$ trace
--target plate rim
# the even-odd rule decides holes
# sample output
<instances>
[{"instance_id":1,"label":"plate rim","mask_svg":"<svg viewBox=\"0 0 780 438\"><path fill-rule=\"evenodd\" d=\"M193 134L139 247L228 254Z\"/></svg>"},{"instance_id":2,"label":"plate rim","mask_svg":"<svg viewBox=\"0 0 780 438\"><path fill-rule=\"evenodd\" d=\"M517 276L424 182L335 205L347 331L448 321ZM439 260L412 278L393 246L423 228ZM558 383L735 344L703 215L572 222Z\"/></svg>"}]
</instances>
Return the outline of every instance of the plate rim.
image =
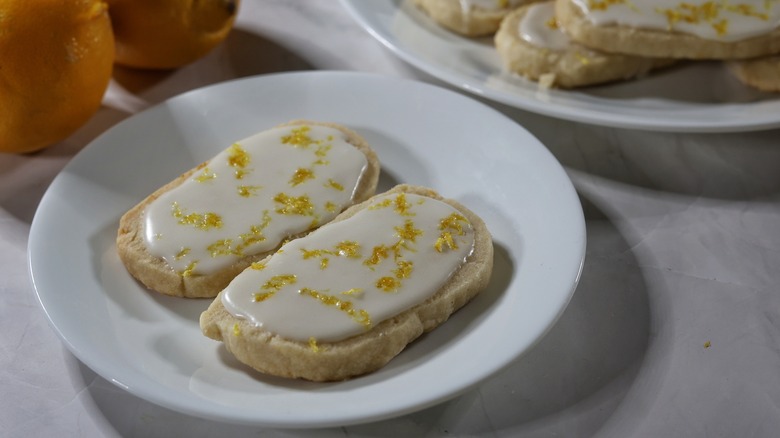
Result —
<instances>
[{"instance_id":1,"label":"plate rim","mask_svg":"<svg viewBox=\"0 0 780 438\"><path fill-rule=\"evenodd\" d=\"M425 60L397 44L393 35L375 26L362 11L367 9L356 5L373 3L360 0L339 0L344 8L363 29L395 55L410 65L463 91L509 106L541 115L579 123L585 123L605 127L675 133L731 133L767 130L780 128L780 111L776 117L769 117L749 123L729 123L721 119L706 123L691 124L677 118L669 118L662 123L654 122L650 117L629 115L619 112L619 108L610 113L596 110L587 111L559 104L552 106L541 100L537 102L520 95L512 95L486 86L473 78L447 71L434 63ZM402 3L408 0L382 0ZM565 90L553 90L553 92L570 92ZM780 106L780 96L776 103ZM743 104L725 104L731 106ZM765 110L765 114L772 111ZM607 101L607 98L598 98Z\"/></svg>"},{"instance_id":2,"label":"plate rim","mask_svg":"<svg viewBox=\"0 0 780 438\"><path fill-rule=\"evenodd\" d=\"M436 89L440 92L456 94L444 88L422 82L370 73L323 71L278 73L241 78L207 86L183 93L131 116L108 129L80 151L62 170L54 179L42 197L31 224L27 255L28 271L38 302L45 314L50 326L69 350L82 362L102 377L134 395L151 402L186 414L234 423L280 427L304 428L354 424L385 419L412 412L434 405L461 394L479 384L499 370L506 366L519 356L495 368L486 375L442 397L436 397L398 409L376 412L372 415L349 419L339 418L336 423L318 421L289 423L255 419L240 415L229 417L198 409L198 403L182 403L180 398L168 396L159 397L156 393L129 386L112 377L113 370L106 368L102 362L94 358L94 352L85 351L72 341L53 318L36 277L35 267L38 243L43 212L49 204L49 199L62 184L62 178L82 161L97 148L121 125L149 113L188 100L190 96L244 81L265 81L280 77L290 78L303 76L354 80L358 78L379 81L391 81ZM535 340L523 352L530 350L556 322L568 304L580 279L585 255L585 227L584 216L573 185L560 164L536 137L520 125L488 106L464 96L458 95L463 99L490 111L495 115L513 123L537 143L564 175L568 193L577 203L579 215L575 219L580 228L578 232L581 237L577 258L579 260L575 276L566 295L564 303ZM134 374L129 380L145 379L144 375L133 369Z\"/></svg>"}]
</instances>

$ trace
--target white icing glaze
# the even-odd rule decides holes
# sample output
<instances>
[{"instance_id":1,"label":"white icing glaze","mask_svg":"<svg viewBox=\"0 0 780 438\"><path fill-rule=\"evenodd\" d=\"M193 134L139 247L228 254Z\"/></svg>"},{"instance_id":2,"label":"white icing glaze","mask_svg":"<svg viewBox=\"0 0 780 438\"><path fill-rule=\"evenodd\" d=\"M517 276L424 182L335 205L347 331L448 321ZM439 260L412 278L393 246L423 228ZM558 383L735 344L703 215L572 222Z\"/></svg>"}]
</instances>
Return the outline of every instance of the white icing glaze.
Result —
<instances>
[{"instance_id":1,"label":"white icing glaze","mask_svg":"<svg viewBox=\"0 0 780 438\"><path fill-rule=\"evenodd\" d=\"M780 6L777 0L722 0L718 1L692 0L681 1L677 0L572 0L582 11L590 22L596 25L610 25L615 24L634 27L661 30L671 30L694 35L700 38L730 42L745 39L770 32L780 26Z\"/></svg>"},{"instance_id":2,"label":"white icing glaze","mask_svg":"<svg viewBox=\"0 0 780 438\"><path fill-rule=\"evenodd\" d=\"M555 23L554 18L554 2L550 1L532 4L518 24L518 33L521 39L535 46L545 48L556 51L563 51L570 47L570 41L567 35L561 31Z\"/></svg>"},{"instance_id":3,"label":"white icing glaze","mask_svg":"<svg viewBox=\"0 0 780 438\"><path fill-rule=\"evenodd\" d=\"M363 209L349 219L329 224L302 238L289 242L260 269L248 268L236 277L222 293L222 303L231 314L251 321L264 329L290 339L301 340L336 341L365 332L369 328L425 300L439 289L473 251L474 235L470 223L449 204L429 198L411 194L377 196L371 205L376 207ZM443 232L449 232L455 244L451 247L439 240ZM388 248L384 258L371 258L377 248ZM397 280L399 288L385 292L379 284L393 284ZM399 214L396 206L405 202L410 215ZM325 294L335 302L324 303L325 296L315 297L310 290ZM355 309L352 317L335 303ZM361 321L361 315L370 318L370 326ZM267 294L275 283L280 286L277 291ZM345 248L353 248L352 252L338 250L340 244ZM382 278L391 279L386 283L377 283ZM449 222L455 227L441 227Z\"/></svg>"},{"instance_id":4,"label":"white icing glaze","mask_svg":"<svg viewBox=\"0 0 780 438\"><path fill-rule=\"evenodd\" d=\"M459 0L462 12L470 12L473 8L478 8L486 10L495 11L510 9L514 8L528 0Z\"/></svg>"},{"instance_id":5,"label":"white icing glaze","mask_svg":"<svg viewBox=\"0 0 780 438\"><path fill-rule=\"evenodd\" d=\"M272 250L286 237L308 230L311 226L329 221L352 202L355 190L367 164L365 155L347 142L345 134L335 128L313 125L275 128L242 140L220 153L179 186L165 193L148 205L144 213L144 236L150 254L163 258L175 270L183 275L211 273L230 265L243 256ZM311 205L301 202L285 210L284 200L303 199L307 196ZM288 138L287 145L282 138Z\"/></svg>"}]
</instances>

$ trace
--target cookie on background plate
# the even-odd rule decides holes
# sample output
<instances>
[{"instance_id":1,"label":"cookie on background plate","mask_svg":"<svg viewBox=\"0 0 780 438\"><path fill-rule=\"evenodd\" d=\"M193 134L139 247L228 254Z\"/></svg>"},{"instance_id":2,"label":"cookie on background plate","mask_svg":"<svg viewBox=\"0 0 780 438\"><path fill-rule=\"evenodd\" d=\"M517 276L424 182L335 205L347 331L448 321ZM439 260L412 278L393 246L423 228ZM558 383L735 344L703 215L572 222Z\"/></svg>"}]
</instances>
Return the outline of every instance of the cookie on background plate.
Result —
<instances>
[{"instance_id":1,"label":"cookie on background plate","mask_svg":"<svg viewBox=\"0 0 780 438\"><path fill-rule=\"evenodd\" d=\"M706 0L593 0L556 0L556 17L562 28L574 41L602 51L650 57L665 57L691 59L744 59L780 53L780 2L776 0L746 0L727 2L718 2Z\"/></svg>"},{"instance_id":2,"label":"cookie on background plate","mask_svg":"<svg viewBox=\"0 0 780 438\"><path fill-rule=\"evenodd\" d=\"M495 46L505 68L509 71L540 83L542 87L574 88L618 80L625 80L641 76L653 69L673 64L673 60L604 53L573 42L558 28L554 13L553 0L520 7L505 18L495 36Z\"/></svg>"},{"instance_id":3,"label":"cookie on background plate","mask_svg":"<svg viewBox=\"0 0 780 438\"><path fill-rule=\"evenodd\" d=\"M735 61L731 61L727 63L729 69L740 81L749 86L763 91L774 92L780 92L780 55L771 56L745 60Z\"/></svg>"},{"instance_id":4,"label":"cookie on background plate","mask_svg":"<svg viewBox=\"0 0 780 438\"><path fill-rule=\"evenodd\" d=\"M470 37L488 36L493 34L498 30L501 20L515 8L539 0L414 0L414 4L430 17L437 24L453 32Z\"/></svg>"}]
</instances>

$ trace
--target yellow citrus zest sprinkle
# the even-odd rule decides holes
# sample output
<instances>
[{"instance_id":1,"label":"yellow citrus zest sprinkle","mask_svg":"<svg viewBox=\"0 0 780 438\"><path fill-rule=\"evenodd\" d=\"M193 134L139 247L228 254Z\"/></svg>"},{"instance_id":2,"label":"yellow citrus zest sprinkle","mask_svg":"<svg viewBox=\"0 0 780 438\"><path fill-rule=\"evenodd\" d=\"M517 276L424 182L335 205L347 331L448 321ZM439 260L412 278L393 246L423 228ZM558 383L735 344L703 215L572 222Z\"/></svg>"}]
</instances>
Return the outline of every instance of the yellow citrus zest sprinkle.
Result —
<instances>
[{"instance_id":1,"label":"yellow citrus zest sprinkle","mask_svg":"<svg viewBox=\"0 0 780 438\"><path fill-rule=\"evenodd\" d=\"M327 155L332 148L332 144L320 144L314 154L319 158L313 163L316 165L328 165L330 162L326 159Z\"/></svg>"},{"instance_id":2,"label":"yellow citrus zest sprinkle","mask_svg":"<svg viewBox=\"0 0 780 438\"><path fill-rule=\"evenodd\" d=\"M339 255L344 256L351 258L360 258L360 243L353 241L343 241L335 245Z\"/></svg>"},{"instance_id":3,"label":"yellow citrus zest sprinkle","mask_svg":"<svg viewBox=\"0 0 780 438\"><path fill-rule=\"evenodd\" d=\"M324 184L324 187L334 189L338 191L344 191L344 186L336 181L332 179L329 179L327 183Z\"/></svg>"},{"instance_id":4,"label":"yellow citrus zest sprinkle","mask_svg":"<svg viewBox=\"0 0 780 438\"><path fill-rule=\"evenodd\" d=\"M341 292L342 295L362 295L364 291L362 288L354 288Z\"/></svg>"},{"instance_id":5,"label":"yellow citrus zest sprinkle","mask_svg":"<svg viewBox=\"0 0 780 438\"><path fill-rule=\"evenodd\" d=\"M395 291L400 288L401 284L400 281L392 277L386 276L382 277L376 281L376 287L381 290L387 292L391 292Z\"/></svg>"},{"instance_id":6,"label":"yellow citrus zest sprinkle","mask_svg":"<svg viewBox=\"0 0 780 438\"><path fill-rule=\"evenodd\" d=\"M254 302L262 302L272 297L283 288L288 285L296 284L297 280L297 276L293 274L284 274L278 275L272 277L261 286L261 292L254 293Z\"/></svg>"},{"instance_id":7,"label":"yellow citrus zest sprinkle","mask_svg":"<svg viewBox=\"0 0 780 438\"><path fill-rule=\"evenodd\" d=\"M404 253L408 251L414 252L415 248L411 244L416 243L419 236L423 235L423 231L417 228L413 220L406 219L402 226L393 227L399 240L390 245L380 245L373 248L371 255L364 260L363 264L373 270L384 260L390 258L391 252L397 268L391 271L395 278L387 276L379 278L374 285L380 290L387 292L395 291L401 288L403 280L411 276L414 268L413 263L404 259ZM440 253L444 245L448 244L451 248L456 246L455 242L450 233L464 234L462 222L468 223L466 218L458 214L453 214L440 221L439 228L448 230L443 240L435 246ZM416 216L412 209L412 204L407 200L406 195L402 193L392 198L387 198L373 205L368 209L393 208L395 212L402 216ZM422 199L414 204L419 205L425 203Z\"/></svg>"},{"instance_id":8,"label":"yellow citrus zest sprinkle","mask_svg":"<svg viewBox=\"0 0 780 438\"><path fill-rule=\"evenodd\" d=\"M409 278L413 270L413 261L401 260L396 261L397 269L392 271L397 279L402 279Z\"/></svg>"},{"instance_id":9,"label":"yellow citrus zest sprinkle","mask_svg":"<svg viewBox=\"0 0 780 438\"><path fill-rule=\"evenodd\" d=\"M209 251L212 258L215 258L219 256L230 255L235 253L234 249L231 248L233 241L232 239L221 239L207 246L207 250Z\"/></svg>"},{"instance_id":10,"label":"yellow citrus zest sprinkle","mask_svg":"<svg viewBox=\"0 0 780 438\"><path fill-rule=\"evenodd\" d=\"M198 182L202 183L216 178L216 174L207 167L205 168L204 168L200 175L199 175L194 179Z\"/></svg>"},{"instance_id":11,"label":"yellow citrus zest sprinkle","mask_svg":"<svg viewBox=\"0 0 780 438\"><path fill-rule=\"evenodd\" d=\"M588 0L588 10L607 10L610 6L618 4L624 4L626 0Z\"/></svg>"},{"instance_id":12,"label":"yellow citrus zest sprinkle","mask_svg":"<svg viewBox=\"0 0 780 438\"><path fill-rule=\"evenodd\" d=\"M451 249L457 249L458 247L452 235L453 232L458 235L465 235L464 224L469 224L468 219L462 215L457 213L454 213L441 220L438 227L442 232L434 245L436 251L440 253L444 251L445 246Z\"/></svg>"},{"instance_id":13,"label":"yellow citrus zest sprinkle","mask_svg":"<svg viewBox=\"0 0 780 438\"><path fill-rule=\"evenodd\" d=\"M413 216L415 213L410 212L411 206L407 201L404 193L399 193L394 199L390 198L387 198L368 207L370 211L371 210L376 210L392 206L397 213L402 216Z\"/></svg>"},{"instance_id":14,"label":"yellow citrus zest sprinkle","mask_svg":"<svg viewBox=\"0 0 780 438\"><path fill-rule=\"evenodd\" d=\"M237 190L238 194L243 197L247 197L256 196L258 190L260 190L263 186L251 185L238 185Z\"/></svg>"},{"instance_id":15,"label":"yellow citrus zest sprinkle","mask_svg":"<svg viewBox=\"0 0 780 438\"><path fill-rule=\"evenodd\" d=\"M258 225L251 225L249 232L239 235L242 241L236 248L237 255L243 255L243 250L247 247L254 244L265 241L266 237L264 236L263 231L271 222L271 215L266 211L264 211L262 222Z\"/></svg>"},{"instance_id":16,"label":"yellow citrus zest sprinkle","mask_svg":"<svg viewBox=\"0 0 780 438\"><path fill-rule=\"evenodd\" d=\"M236 179L242 179L248 172L247 168L251 160L250 154L243 149L240 144L235 143L228 149L228 165L235 169L234 175Z\"/></svg>"},{"instance_id":17,"label":"yellow citrus zest sprinkle","mask_svg":"<svg viewBox=\"0 0 780 438\"><path fill-rule=\"evenodd\" d=\"M436 241L434 245L436 251L440 253L444 251L444 247L446 246L451 249L456 249L458 248L457 244L454 240L451 233L447 231L443 231L440 236Z\"/></svg>"},{"instance_id":18,"label":"yellow citrus zest sprinkle","mask_svg":"<svg viewBox=\"0 0 780 438\"><path fill-rule=\"evenodd\" d=\"M259 262L254 262L249 266L254 270L264 270L267 264Z\"/></svg>"},{"instance_id":19,"label":"yellow citrus zest sprinkle","mask_svg":"<svg viewBox=\"0 0 780 438\"><path fill-rule=\"evenodd\" d=\"M290 179L289 184L293 186L296 186L301 184L308 180L315 178L314 172L310 169L306 168L298 168Z\"/></svg>"},{"instance_id":20,"label":"yellow citrus zest sprinkle","mask_svg":"<svg viewBox=\"0 0 780 438\"><path fill-rule=\"evenodd\" d=\"M314 142L308 134L311 128L308 126L302 126L298 128L293 128L290 135L283 136L281 140L283 144L288 144L297 147L307 148Z\"/></svg>"},{"instance_id":21,"label":"yellow citrus zest sprinkle","mask_svg":"<svg viewBox=\"0 0 780 438\"><path fill-rule=\"evenodd\" d=\"M254 302L261 302L266 300L270 298L275 295L276 291L268 291L270 292L258 293L254 293L253 298Z\"/></svg>"},{"instance_id":22,"label":"yellow citrus zest sprinkle","mask_svg":"<svg viewBox=\"0 0 780 438\"><path fill-rule=\"evenodd\" d=\"M392 199L388 198L387 198L379 202L375 203L369 206L368 209L371 210L376 210L388 207L393 204L392 203Z\"/></svg>"},{"instance_id":23,"label":"yellow citrus zest sprinkle","mask_svg":"<svg viewBox=\"0 0 780 438\"><path fill-rule=\"evenodd\" d=\"M378 265L382 260L389 257L389 251L391 248L384 245L378 245L373 248L371 256L364 260L363 264L370 267Z\"/></svg>"},{"instance_id":24,"label":"yellow citrus zest sprinkle","mask_svg":"<svg viewBox=\"0 0 780 438\"><path fill-rule=\"evenodd\" d=\"M351 241L343 241L337 244L336 244L333 250L327 249L316 249L310 250L303 248L301 249L302 257L305 261L312 258L320 258L320 269L326 269L329 263L329 256L355 258L360 258L360 246L357 242Z\"/></svg>"},{"instance_id":25,"label":"yellow citrus zest sprinkle","mask_svg":"<svg viewBox=\"0 0 780 438\"><path fill-rule=\"evenodd\" d=\"M192 249L188 247L184 247L176 254L174 258L175 260L179 260L185 257L191 250Z\"/></svg>"},{"instance_id":26,"label":"yellow citrus zest sprinkle","mask_svg":"<svg viewBox=\"0 0 780 438\"><path fill-rule=\"evenodd\" d=\"M331 135L327 136L325 140L314 140L309 134L311 128L307 126L303 126L301 127L292 129L290 134L282 137L281 139L282 143L305 149L306 149L315 144L317 147L314 153L317 158L313 163L313 165L326 165L330 163L326 158L333 145L326 142L332 142L335 138Z\"/></svg>"},{"instance_id":27,"label":"yellow citrus zest sprinkle","mask_svg":"<svg viewBox=\"0 0 780 438\"><path fill-rule=\"evenodd\" d=\"M197 265L198 261L197 260L191 262L186 266L184 270L180 272L181 277L186 278L186 277L190 277L193 273L193 272Z\"/></svg>"},{"instance_id":28,"label":"yellow citrus zest sprinkle","mask_svg":"<svg viewBox=\"0 0 780 438\"><path fill-rule=\"evenodd\" d=\"M325 210L332 213L337 211L338 210L338 206L334 203L330 201L327 201L324 206Z\"/></svg>"},{"instance_id":29,"label":"yellow citrus zest sprinkle","mask_svg":"<svg viewBox=\"0 0 780 438\"><path fill-rule=\"evenodd\" d=\"M320 257L325 251L326 250L307 250L304 248L301 249L303 259L305 260L316 257Z\"/></svg>"},{"instance_id":30,"label":"yellow citrus zest sprinkle","mask_svg":"<svg viewBox=\"0 0 780 438\"><path fill-rule=\"evenodd\" d=\"M298 197L289 196L284 193L279 193L272 199L278 204L280 204L275 211L280 214L289 215L294 215L309 216L313 215L314 206L307 195L303 195Z\"/></svg>"},{"instance_id":31,"label":"yellow citrus zest sprinkle","mask_svg":"<svg viewBox=\"0 0 780 438\"><path fill-rule=\"evenodd\" d=\"M318 353L319 353L319 346L318 346L316 338L312 337L310 337L309 340L309 347L313 352Z\"/></svg>"},{"instance_id":32,"label":"yellow citrus zest sprinkle","mask_svg":"<svg viewBox=\"0 0 780 438\"><path fill-rule=\"evenodd\" d=\"M412 206L407 202L405 194L401 193L395 199L394 206L397 213L403 216L414 215L408 211Z\"/></svg>"},{"instance_id":33,"label":"yellow citrus zest sprinkle","mask_svg":"<svg viewBox=\"0 0 780 438\"><path fill-rule=\"evenodd\" d=\"M256 225L250 226L250 232L248 233L242 234L238 237L242 238L242 243L237 248L238 253L243 253L243 249L248 246L252 244L258 243L266 240L265 236L262 233L262 229Z\"/></svg>"},{"instance_id":34,"label":"yellow citrus zest sprinkle","mask_svg":"<svg viewBox=\"0 0 780 438\"><path fill-rule=\"evenodd\" d=\"M243 256L246 248L254 244L267 240L262 231L271 223L271 215L266 211L264 211L262 223L255 225L251 225L249 231L238 236L242 241L233 247L234 240L229 238L218 240L207 247L212 257L226 256L230 255Z\"/></svg>"},{"instance_id":35,"label":"yellow citrus zest sprinkle","mask_svg":"<svg viewBox=\"0 0 780 438\"><path fill-rule=\"evenodd\" d=\"M726 9L732 12L746 16L756 18L764 21L769 20L769 14L766 12L760 12L756 11L753 5L745 4L737 4L733 5L726 5ZM770 11L773 5L773 1L776 2L776 0L767 0L764 4L764 10Z\"/></svg>"},{"instance_id":36,"label":"yellow citrus zest sprinkle","mask_svg":"<svg viewBox=\"0 0 780 438\"><path fill-rule=\"evenodd\" d=\"M172 214L175 218L179 219L178 223L184 225L191 225L202 230L208 230L214 228L221 228L223 224L221 216L216 213L208 212L203 214L199 213L193 213L185 214L183 210L179 207L178 202L172 202Z\"/></svg>"},{"instance_id":37,"label":"yellow citrus zest sprinkle","mask_svg":"<svg viewBox=\"0 0 780 438\"><path fill-rule=\"evenodd\" d=\"M363 309L356 309L351 301L343 300L336 296L323 293L313 289L307 288L301 288L298 292L303 295L309 296L318 300L328 306L333 307L347 314L351 319L365 327L371 327L371 322L370 317L367 311Z\"/></svg>"},{"instance_id":38,"label":"yellow citrus zest sprinkle","mask_svg":"<svg viewBox=\"0 0 780 438\"><path fill-rule=\"evenodd\" d=\"M555 17L553 17L546 21L545 25L550 29L555 30L559 29L559 25Z\"/></svg>"},{"instance_id":39,"label":"yellow citrus zest sprinkle","mask_svg":"<svg viewBox=\"0 0 780 438\"><path fill-rule=\"evenodd\" d=\"M459 235L464 235L463 224L469 224L468 220L462 215L457 213L452 213L452 214L442 219L439 224L439 230L450 230L454 231Z\"/></svg>"},{"instance_id":40,"label":"yellow citrus zest sprinkle","mask_svg":"<svg viewBox=\"0 0 780 438\"><path fill-rule=\"evenodd\" d=\"M280 274L272 277L265 283L261 286L261 290L277 292L287 285L291 285L297 283L297 276L293 274Z\"/></svg>"},{"instance_id":41,"label":"yellow citrus zest sprinkle","mask_svg":"<svg viewBox=\"0 0 780 438\"><path fill-rule=\"evenodd\" d=\"M404 223L404 227L394 227L398 235L401 239L410 241L415 243L417 237L422 235L423 231L415 227L413 221L407 219Z\"/></svg>"},{"instance_id":42,"label":"yellow citrus zest sprinkle","mask_svg":"<svg viewBox=\"0 0 780 438\"><path fill-rule=\"evenodd\" d=\"M235 323L233 327L233 332L234 336L240 336L241 334L240 327L238 323Z\"/></svg>"},{"instance_id":43,"label":"yellow citrus zest sprinkle","mask_svg":"<svg viewBox=\"0 0 780 438\"><path fill-rule=\"evenodd\" d=\"M326 250L309 250L301 249L304 261L305 260L313 258L318 258L320 261L320 269L326 269L329 262L325 254L330 254L330 252Z\"/></svg>"}]
</instances>

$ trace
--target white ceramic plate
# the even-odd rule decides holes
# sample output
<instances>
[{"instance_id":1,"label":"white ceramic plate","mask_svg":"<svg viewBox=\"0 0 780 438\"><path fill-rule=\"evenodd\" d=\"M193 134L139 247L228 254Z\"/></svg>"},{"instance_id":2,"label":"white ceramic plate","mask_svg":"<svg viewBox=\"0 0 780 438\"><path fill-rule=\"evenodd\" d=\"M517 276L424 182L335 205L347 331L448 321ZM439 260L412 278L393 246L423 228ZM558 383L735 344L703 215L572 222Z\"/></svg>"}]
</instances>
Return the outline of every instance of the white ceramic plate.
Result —
<instances>
[{"instance_id":1,"label":"white ceramic plate","mask_svg":"<svg viewBox=\"0 0 780 438\"><path fill-rule=\"evenodd\" d=\"M469 389L525 352L548 330L566 306L578 280L585 248L584 220L578 198L566 173L543 146L520 126L491 109L461 95L418 82L355 73L317 72L261 76L229 82L187 93L123 121L95 140L72 160L46 191L33 221L29 242L29 266L38 297L51 323L73 354L104 378L144 399L188 414L239 423L279 427L320 427L371 421L407 413L442 401ZM197 319L209 301L177 299L146 291L128 275L116 254L115 239L119 216L150 192L239 139L294 118L338 122L357 130L373 145L383 166L380 191L402 182L429 186L465 204L483 217L496 239L495 273L489 288L437 330L424 336L378 372L345 382L321 384L266 377L238 363L221 345L201 335Z\"/></svg>"},{"instance_id":2,"label":"white ceramic plate","mask_svg":"<svg viewBox=\"0 0 780 438\"><path fill-rule=\"evenodd\" d=\"M410 0L341 0L343 4L363 27L398 56L429 74L460 88L492 100L541 114L581 122L617 127L680 132L728 132L766 129L780 126L780 96L753 90L737 82L720 62L706 62L688 64L658 72L644 79L571 91L557 90L540 91L536 83L503 72L499 58L493 47L491 38L468 39L442 29L412 5Z\"/></svg>"}]
</instances>

